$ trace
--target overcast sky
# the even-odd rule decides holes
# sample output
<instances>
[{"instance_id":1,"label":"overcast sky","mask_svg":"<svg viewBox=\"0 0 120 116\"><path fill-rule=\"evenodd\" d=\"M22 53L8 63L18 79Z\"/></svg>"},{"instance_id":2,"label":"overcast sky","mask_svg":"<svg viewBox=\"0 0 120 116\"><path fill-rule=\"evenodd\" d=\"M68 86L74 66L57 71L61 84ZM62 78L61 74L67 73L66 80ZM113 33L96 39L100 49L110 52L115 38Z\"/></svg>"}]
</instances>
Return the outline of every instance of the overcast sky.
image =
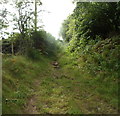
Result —
<instances>
[{"instance_id":1,"label":"overcast sky","mask_svg":"<svg viewBox=\"0 0 120 116\"><path fill-rule=\"evenodd\" d=\"M51 13L44 13L43 11L43 17L42 15L43 22L45 25L45 27L44 27L46 31L50 32L51 34L57 38L60 36L58 36L59 34L59 30L64 19L65 20L69 14L71 14L75 7L75 6L72 2L72 0L41 0L43 4L43 6L42 7Z\"/></svg>"}]
</instances>

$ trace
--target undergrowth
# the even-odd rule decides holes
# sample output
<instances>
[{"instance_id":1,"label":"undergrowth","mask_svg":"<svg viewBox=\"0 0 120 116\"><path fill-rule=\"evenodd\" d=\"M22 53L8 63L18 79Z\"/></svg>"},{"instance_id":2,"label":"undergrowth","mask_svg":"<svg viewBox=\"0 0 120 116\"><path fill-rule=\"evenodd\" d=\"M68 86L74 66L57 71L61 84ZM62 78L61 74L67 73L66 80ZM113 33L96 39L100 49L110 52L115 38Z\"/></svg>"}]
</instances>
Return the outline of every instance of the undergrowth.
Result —
<instances>
[{"instance_id":1,"label":"undergrowth","mask_svg":"<svg viewBox=\"0 0 120 116\"><path fill-rule=\"evenodd\" d=\"M4 55L3 58L3 71L2 69L3 77L3 110L3 114L17 114L24 113L24 109L26 106L27 101L29 97L33 94L34 88L34 82L36 79L40 79L40 73L44 73L49 67L49 63L47 62L51 61L44 56L39 57L39 61L35 62L35 61L30 59L30 58L22 56L10 56Z\"/></svg>"},{"instance_id":2,"label":"undergrowth","mask_svg":"<svg viewBox=\"0 0 120 116\"><path fill-rule=\"evenodd\" d=\"M53 57L45 56L39 53L38 56L31 56L37 53L34 51L26 57L24 56L13 56L3 55L3 71L2 69L3 75L3 114L17 114L30 113L25 111L28 106L31 96L34 96L34 106L36 106L38 114L47 114L45 113L54 114L88 114L99 113L110 114L117 113L118 109L118 88L119 68L120 70L119 63L119 57L120 59L119 52L120 48L119 43L119 36L117 36L107 40L103 40L99 41L94 44L89 44L86 48L77 50L76 53L67 53L65 52L59 53L57 57ZM54 68L52 64L52 63L56 59L59 65L58 68ZM33 109L28 109L31 110Z\"/></svg>"},{"instance_id":3,"label":"undergrowth","mask_svg":"<svg viewBox=\"0 0 120 116\"><path fill-rule=\"evenodd\" d=\"M116 109L118 109L118 83L120 66L120 62L119 60L120 56L119 51L120 53L120 36L118 35L104 40L100 40L97 42L93 41L95 40L89 41L89 42L86 46L82 47L81 46L76 48L74 52L71 52L70 50L72 46L68 46L67 53L66 52L60 60L61 64L61 66L66 69L65 70L69 68L69 74L72 75L74 74L74 78L79 81L83 84L83 88L86 88L85 92L86 91L88 91L97 95L101 99L105 102L109 104L111 106Z\"/></svg>"}]
</instances>

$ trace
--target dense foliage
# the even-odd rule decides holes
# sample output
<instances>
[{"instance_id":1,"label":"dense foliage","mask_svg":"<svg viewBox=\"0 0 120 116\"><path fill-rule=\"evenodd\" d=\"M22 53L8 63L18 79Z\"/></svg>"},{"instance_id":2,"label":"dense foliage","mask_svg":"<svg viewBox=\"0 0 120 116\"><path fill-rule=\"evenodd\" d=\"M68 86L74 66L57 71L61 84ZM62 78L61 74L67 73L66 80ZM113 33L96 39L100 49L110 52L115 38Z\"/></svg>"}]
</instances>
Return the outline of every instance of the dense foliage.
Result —
<instances>
[{"instance_id":1,"label":"dense foliage","mask_svg":"<svg viewBox=\"0 0 120 116\"><path fill-rule=\"evenodd\" d=\"M12 54L13 51L13 54L18 55L16 54L21 54L21 47L24 48L22 47L26 47L23 49L26 49L26 52L24 52L24 55L28 55L28 53L30 57L34 57L37 54L43 54L51 56L53 55L54 56L59 49L58 43L60 42L56 40L55 39L51 34L46 32L47 31L42 30L35 32L31 33L31 37L29 38L30 37L26 38L23 42L25 42L21 45L21 34L19 33L15 33L12 35L10 35L8 39L3 39L2 42L3 43L2 46L3 51L2 51L3 53ZM26 44L25 44L26 46L22 45L26 42ZM35 52L34 54L34 51L38 51L37 53Z\"/></svg>"},{"instance_id":2,"label":"dense foliage","mask_svg":"<svg viewBox=\"0 0 120 116\"><path fill-rule=\"evenodd\" d=\"M88 2L84 3L78 2L76 4L76 8L75 8L73 13L63 22L60 33L63 38L67 43L68 41L68 47L67 51L71 54L75 56L81 56L81 54L90 53L94 56L93 54L94 54L93 50L96 45L102 43L102 40L108 41L109 46L108 50L114 49L119 46L120 43L119 36L113 41L116 41L114 45L114 43L110 38L119 35L120 29L120 2L108 3L100 3ZM103 48L105 44L101 45L97 47L100 48L100 46L103 46ZM113 45L110 44L112 43ZM102 53L101 51L100 54Z\"/></svg>"},{"instance_id":3,"label":"dense foliage","mask_svg":"<svg viewBox=\"0 0 120 116\"><path fill-rule=\"evenodd\" d=\"M101 85L102 91L97 88L95 89L100 93L104 95L109 96L107 100L111 103L112 97L110 100L110 93L116 96L118 95L117 86L116 82L117 82L120 75L119 71L120 69L120 60L119 62L120 56L120 6L120 2L108 3L97 3L92 2L86 3L77 2L73 13L63 22L60 33L63 38L67 43L67 47L66 51L69 57L71 57L72 61L71 60L68 64L71 62L74 67L77 67L80 72L82 71L82 74L84 78L90 77L89 78L91 83L92 80L95 85L102 83L104 83ZM107 87L109 86L109 90ZM113 88L113 90L111 89L110 88Z\"/></svg>"},{"instance_id":4,"label":"dense foliage","mask_svg":"<svg viewBox=\"0 0 120 116\"><path fill-rule=\"evenodd\" d=\"M109 33L112 32L120 32L120 2L116 3L101 3L87 2L85 3L77 2L76 7L74 10L73 14L71 15L65 20L61 29L61 34L64 40L65 39L67 41L74 39L80 40L80 38L86 38L87 40L92 39L96 39L96 36L100 36L103 40L104 39L108 37L109 37Z\"/></svg>"}]
</instances>

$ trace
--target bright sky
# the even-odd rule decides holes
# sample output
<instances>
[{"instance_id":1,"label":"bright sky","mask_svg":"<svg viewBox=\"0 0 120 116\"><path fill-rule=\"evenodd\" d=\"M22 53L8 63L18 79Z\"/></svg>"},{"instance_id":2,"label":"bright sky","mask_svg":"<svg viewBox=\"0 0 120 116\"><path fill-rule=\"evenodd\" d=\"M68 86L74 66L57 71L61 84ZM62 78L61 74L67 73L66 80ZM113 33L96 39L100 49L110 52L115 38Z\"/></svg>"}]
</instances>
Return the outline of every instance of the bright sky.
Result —
<instances>
[{"instance_id":1,"label":"bright sky","mask_svg":"<svg viewBox=\"0 0 120 116\"><path fill-rule=\"evenodd\" d=\"M40 12L38 15L38 19L42 19L44 26L45 24L44 28L45 30L53 35L57 40L59 37L59 33L61 25L64 19L65 20L69 14L71 14L75 7L75 6L72 2L72 0L41 0L42 4L42 6L38 6L38 11L40 8L40 10L42 9L46 11L44 12ZM7 5L8 12L9 11L15 11L15 9L13 9L13 6ZM6 31L11 32L11 30L12 32L12 26L10 26L11 28L10 28ZM11 19L10 17L9 15L9 19ZM11 25L13 24L9 24ZM49 12L51 13L48 13Z\"/></svg>"},{"instance_id":2,"label":"bright sky","mask_svg":"<svg viewBox=\"0 0 120 116\"><path fill-rule=\"evenodd\" d=\"M72 0L41 0L43 4L42 8L43 6L43 10L44 9L50 12L51 13L47 13L43 12L43 14L42 19L45 26L44 29L49 32L54 36L57 38L59 37L59 32L61 25L64 19L65 20L69 14L71 14L75 7L75 6L72 2Z\"/></svg>"}]
</instances>

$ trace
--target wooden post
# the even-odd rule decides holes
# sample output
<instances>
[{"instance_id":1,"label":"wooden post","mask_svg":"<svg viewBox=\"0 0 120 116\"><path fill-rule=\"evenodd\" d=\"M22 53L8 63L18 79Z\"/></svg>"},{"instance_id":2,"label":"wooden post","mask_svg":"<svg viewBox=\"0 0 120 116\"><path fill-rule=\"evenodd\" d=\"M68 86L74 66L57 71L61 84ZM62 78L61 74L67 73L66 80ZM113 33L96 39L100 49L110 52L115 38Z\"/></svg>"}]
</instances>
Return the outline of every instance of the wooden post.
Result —
<instances>
[{"instance_id":1,"label":"wooden post","mask_svg":"<svg viewBox=\"0 0 120 116\"><path fill-rule=\"evenodd\" d=\"M35 33L37 30L37 0L35 0L35 23L34 21L35 25Z\"/></svg>"},{"instance_id":2,"label":"wooden post","mask_svg":"<svg viewBox=\"0 0 120 116\"><path fill-rule=\"evenodd\" d=\"M11 51L12 55L14 55L14 31L11 37Z\"/></svg>"}]
</instances>

